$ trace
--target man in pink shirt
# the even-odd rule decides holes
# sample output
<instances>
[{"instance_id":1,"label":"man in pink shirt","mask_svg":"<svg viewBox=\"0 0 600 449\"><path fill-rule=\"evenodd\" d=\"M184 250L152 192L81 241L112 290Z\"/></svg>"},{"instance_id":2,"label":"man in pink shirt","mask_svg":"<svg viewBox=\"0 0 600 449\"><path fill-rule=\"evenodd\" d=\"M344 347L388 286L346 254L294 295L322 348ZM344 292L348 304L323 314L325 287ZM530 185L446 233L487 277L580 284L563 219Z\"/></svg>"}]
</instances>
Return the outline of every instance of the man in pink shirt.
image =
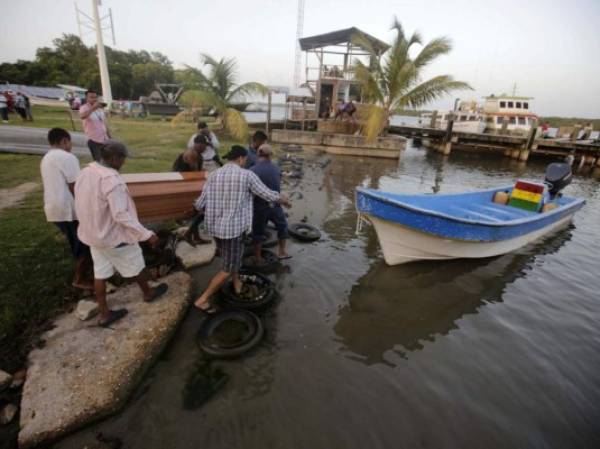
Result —
<instances>
[{"instance_id":1,"label":"man in pink shirt","mask_svg":"<svg viewBox=\"0 0 600 449\"><path fill-rule=\"evenodd\" d=\"M82 121L84 132L88 139L87 143L94 161L99 161L101 157L101 149L105 142L111 138L106 121L106 116L103 110L106 104L98 101L98 93L92 90L88 90L85 95L86 103L79 108L79 115Z\"/></svg>"},{"instance_id":2,"label":"man in pink shirt","mask_svg":"<svg viewBox=\"0 0 600 449\"><path fill-rule=\"evenodd\" d=\"M135 278L143 293L144 301L151 302L166 292L168 288L167 284L163 283L154 288L149 288L142 251L138 242L147 241L153 246L157 244L158 238L153 232L147 229L139 222L136 209L127 187L119 172L128 154L126 147L120 142L108 140L102 148L100 161L91 163L81 171L75 185L75 208L79 222L78 233L79 239L90 247L94 268L94 287L100 310L100 326L107 327L127 314L127 309L110 310L106 301L106 280L112 276L116 269L124 278Z\"/></svg>"}]
</instances>

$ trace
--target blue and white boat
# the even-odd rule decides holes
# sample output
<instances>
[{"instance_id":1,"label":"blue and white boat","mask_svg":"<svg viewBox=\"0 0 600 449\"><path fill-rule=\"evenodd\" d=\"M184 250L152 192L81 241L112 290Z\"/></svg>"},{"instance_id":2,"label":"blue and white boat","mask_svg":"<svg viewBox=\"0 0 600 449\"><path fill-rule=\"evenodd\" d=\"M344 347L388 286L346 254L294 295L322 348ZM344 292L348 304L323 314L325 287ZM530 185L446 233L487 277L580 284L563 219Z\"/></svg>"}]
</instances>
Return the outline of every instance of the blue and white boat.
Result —
<instances>
[{"instance_id":1,"label":"blue and white boat","mask_svg":"<svg viewBox=\"0 0 600 449\"><path fill-rule=\"evenodd\" d=\"M459 258L482 258L496 256L513 251L569 224L575 214L584 204L584 199L562 196L559 192L570 182L571 174L568 164L551 164L546 175L548 190L547 203L553 204L553 209L541 212L530 211L494 202L496 192L512 192L513 186L506 186L466 193L452 194L398 194L363 188L356 188L356 207L359 214L359 224L365 219L374 225L387 265L394 265L423 260L441 260Z\"/></svg>"}]
</instances>

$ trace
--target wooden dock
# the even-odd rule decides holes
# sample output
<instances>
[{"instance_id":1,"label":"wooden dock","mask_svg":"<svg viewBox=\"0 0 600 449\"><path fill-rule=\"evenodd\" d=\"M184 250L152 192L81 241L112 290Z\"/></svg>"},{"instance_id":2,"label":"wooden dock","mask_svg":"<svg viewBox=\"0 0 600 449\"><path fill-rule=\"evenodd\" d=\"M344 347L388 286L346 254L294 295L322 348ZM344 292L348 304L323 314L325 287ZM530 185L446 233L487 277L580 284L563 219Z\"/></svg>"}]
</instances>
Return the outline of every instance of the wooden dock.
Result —
<instances>
[{"instance_id":1,"label":"wooden dock","mask_svg":"<svg viewBox=\"0 0 600 449\"><path fill-rule=\"evenodd\" d=\"M600 166L600 143L561 139L539 139L535 137L536 131L535 127L527 136L517 136L460 132L453 131L451 122L446 130L430 128L403 126L390 126L388 132L406 137L423 139L425 145L443 154L448 155L454 150L488 151L501 153L505 156L525 162L531 154L538 155L563 158L573 154L575 159L580 160L583 164Z\"/></svg>"}]
</instances>

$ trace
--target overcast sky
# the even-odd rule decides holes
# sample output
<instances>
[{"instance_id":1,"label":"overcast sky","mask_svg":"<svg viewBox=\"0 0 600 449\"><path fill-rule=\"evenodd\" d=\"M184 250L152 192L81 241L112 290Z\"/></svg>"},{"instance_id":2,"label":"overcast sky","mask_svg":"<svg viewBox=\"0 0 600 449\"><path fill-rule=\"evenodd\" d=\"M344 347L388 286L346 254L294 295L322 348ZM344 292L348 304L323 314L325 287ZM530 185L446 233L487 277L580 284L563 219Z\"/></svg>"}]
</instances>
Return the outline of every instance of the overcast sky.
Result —
<instances>
[{"instance_id":1,"label":"overcast sky","mask_svg":"<svg viewBox=\"0 0 600 449\"><path fill-rule=\"evenodd\" d=\"M600 0L501 0L306 0L303 36L307 36L355 26L387 42L394 36L389 29L395 14L409 33L418 28L425 40L444 35L452 39L455 48L450 54L437 60L424 75L450 74L471 84L475 90L455 94L464 99L479 99L492 93L511 92L516 82L517 94L535 97L532 108L539 114L600 118ZM204 52L217 57L235 57L239 63L240 81L257 81L271 85L290 85L293 77L297 0L102 0L102 11L112 8L118 49L143 49L165 53L179 68L182 64L199 65L199 53ZM63 33L78 33L73 0L0 0L2 19L0 30L0 62L33 58L37 47L51 45L51 41ZM77 0L79 8L91 14L91 0ZM454 96L430 106L451 107ZM83 37L87 45L94 44L93 34Z\"/></svg>"}]
</instances>

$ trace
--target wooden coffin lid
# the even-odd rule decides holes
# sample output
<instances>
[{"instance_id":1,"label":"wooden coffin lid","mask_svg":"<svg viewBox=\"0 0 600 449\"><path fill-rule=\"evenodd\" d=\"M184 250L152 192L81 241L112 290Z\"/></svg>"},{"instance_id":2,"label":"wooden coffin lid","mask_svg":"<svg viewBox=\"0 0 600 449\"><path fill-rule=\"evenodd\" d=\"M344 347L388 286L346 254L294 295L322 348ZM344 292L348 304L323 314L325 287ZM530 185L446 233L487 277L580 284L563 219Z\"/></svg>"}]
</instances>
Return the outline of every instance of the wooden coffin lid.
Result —
<instances>
[{"instance_id":1,"label":"wooden coffin lid","mask_svg":"<svg viewBox=\"0 0 600 449\"><path fill-rule=\"evenodd\" d=\"M198 172L180 172L127 174L123 175L136 206L140 221L146 223L191 217L194 213L193 203L200 195L206 179L206 171Z\"/></svg>"}]
</instances>

